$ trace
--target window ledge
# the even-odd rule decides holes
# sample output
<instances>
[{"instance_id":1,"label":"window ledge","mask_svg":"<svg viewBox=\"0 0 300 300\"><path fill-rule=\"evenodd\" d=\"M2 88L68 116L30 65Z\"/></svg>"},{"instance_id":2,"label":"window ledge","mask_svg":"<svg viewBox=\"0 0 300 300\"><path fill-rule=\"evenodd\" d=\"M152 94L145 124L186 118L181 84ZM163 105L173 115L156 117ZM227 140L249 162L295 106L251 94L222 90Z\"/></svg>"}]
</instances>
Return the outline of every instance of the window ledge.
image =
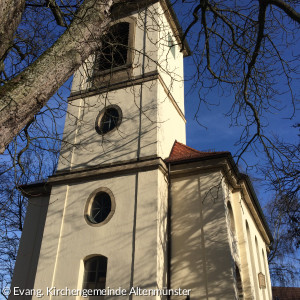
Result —
<instances>
[{"instance_id":1,"label":"window ledge","mask_svg":"<svg viewBox=\"0 0 300 300\"><path fill-rule=\"evenodd\" d=\"M112 74L116 72L128 69L132 67L132 63L127 63L127 64L109 69L101 71L95 71L95 72L90 80L96 78L94 77L104 76L110 74Z\"/></svg>"}]
</instances>

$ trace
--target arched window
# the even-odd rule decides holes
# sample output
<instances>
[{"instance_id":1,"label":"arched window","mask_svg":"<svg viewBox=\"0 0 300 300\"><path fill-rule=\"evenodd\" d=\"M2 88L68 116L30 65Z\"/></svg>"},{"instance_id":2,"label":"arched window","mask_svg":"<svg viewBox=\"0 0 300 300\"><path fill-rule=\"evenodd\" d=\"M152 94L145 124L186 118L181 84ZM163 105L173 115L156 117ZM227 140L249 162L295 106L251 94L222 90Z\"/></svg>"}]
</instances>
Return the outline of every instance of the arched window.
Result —
<instances>
[{"instance_id":1,"label":"arched window","mask_svg":"<svg viewBox=\"0 0 300 300\"><path fill-rule=\"evenodd\" d=\"M260 253L258 245L257 237L255 235L255 241L257 257L258 265L259 269L258 272L259 270L258 278L259 276L258 282L260 289L264 289L262 291L263 299L266 299L265 290L265 274L262 273L262 268L261 264Z\"/></svg>"},{"instance_id":2,"label":"arched window","mask_svg":"<svg viewBox=\"0 0 300 300\"><path fill-rule=\"evenodd\" d=\"M231 232L235 234L235 223L234 219L233 210L230 202L228 202L227 205L229 217L230 226Z\"/></svg>"},{"instance_id":3,"label":"arched window","mask_svg":"<svg viewBox=\"0 0 300 300\"><path fill-rule=\"evenodd\" d=\"M84 261L84 272L83 289L105 289L106 284L107 262L108 261L107 257L103 256L94 256Z\"/></svg>"},{"instance_id":4,"label":"arched window","mask_svg":"<svg viewBox=\"0 0 300 300\"><path fill-rule=\"evenodd\" d=\"M258 281L256 269L255 265L253 249L251 237L249 226L247 220L246 223L247 239L250 255L250 262L252 271L253 279L254 286L255 290L256 299L260 299L259 298Z\"/></svg>"},{"instance_id":5,"label":"arched window","mask_svg":"<svg viewBox=\"0 0 300 300\"><path fill-rule=\"evenodd\" d=\"M262 248L262 254L264 269L265 274L266 278L266 285L267 289L268 297L271 298L270 295L269 280L269 276L267 267L266 262L266 257L264 253L264 251Z\"/></svg>"},{"instance_id":6,"label":"arched window","mask_svg":"<svg viewBox=\"0 0 300 300\"><path fill-rule=\"evenodd\" d=\"M100 72L125 65L127 64L129 41L129 32L130 24L127 22L121 22L114 25L110 28L108 33L103 37L102 41L102 46L98 51L96 55L96 63L95 67L96 71Z\"/></svg>"},{"instance_id":7,"label":"arched window","mask_svg":"<svg viewBox=\"0 0 300 300\"><path fill-rule=\"evenodd\" d=\"M240 271L237 265L235 265L235 272L236 286L238 294L238 299L244 299L243 294L242 280L241 279Z\"/></svg>"}]
</instances>

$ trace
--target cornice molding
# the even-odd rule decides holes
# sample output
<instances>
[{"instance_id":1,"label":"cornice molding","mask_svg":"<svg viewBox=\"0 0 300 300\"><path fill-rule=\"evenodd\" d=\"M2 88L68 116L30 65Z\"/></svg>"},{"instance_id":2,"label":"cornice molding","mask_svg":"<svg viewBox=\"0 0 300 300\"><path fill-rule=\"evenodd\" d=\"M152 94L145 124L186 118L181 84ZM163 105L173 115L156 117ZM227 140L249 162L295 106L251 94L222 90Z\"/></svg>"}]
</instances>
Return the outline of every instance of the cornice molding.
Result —
<instances>
[{"instance_id":1,"label":"cornice molding","mask_svg":"<svg viewBox=\"0 0 300 300\"><path fill-rule=\"evenodd\" d=\"M127 162L117 165L113 164L107 167L89 168L82 169L78 171L75 170L70 172L66 172L49 177L48 183L52 185L58 184L62 184L80 181L95 178L109 178L117 176L124 175L132 174L138 172L142 172L156 169L160 169L163 173L167 173L167 168L164 162L161 158L152 159L143 161Z\"/></svg>"},{"instance_id":2,"label":"cornice molding","mask_svg":"<svg viewBox=\"0 0 300 300\"><path fill-rule=\"evenodd\" d=\"M20 186L19 189L25 197L37 197L50 195L51 187L55 185L59 185L68 184L76 182L82 182L88 180L100 179L104 179L133 174L139 172L144 172L154 170L160 170L165 176L168 171L165 162L160 158L150 158L140 161L129 161L121 163L112 164L104 166L81 168L78 170L65 171L49 177L48 181L36 183Z\"/></svg>"},{"instance_id":3,"label":"cornice molding","mask_svg":"<svg viewBox=\"0 0 300 300\"><path fill-rule=\"evenodd\" d=\"M184 122L186 123L186 120L184 114L178 105L163 79L160 75L157 70L150 72L146 73L143 75L139 75L123 81L117 83L113 83L108 86L104 86L96 88L92 88L82 91L74 92L69 96L68 101L72 101L76 99L84 98L99 95L99 94L116 90L137 85L151 81L158 80L162 86L167 96Z\"/></svg>"}]
</instances>

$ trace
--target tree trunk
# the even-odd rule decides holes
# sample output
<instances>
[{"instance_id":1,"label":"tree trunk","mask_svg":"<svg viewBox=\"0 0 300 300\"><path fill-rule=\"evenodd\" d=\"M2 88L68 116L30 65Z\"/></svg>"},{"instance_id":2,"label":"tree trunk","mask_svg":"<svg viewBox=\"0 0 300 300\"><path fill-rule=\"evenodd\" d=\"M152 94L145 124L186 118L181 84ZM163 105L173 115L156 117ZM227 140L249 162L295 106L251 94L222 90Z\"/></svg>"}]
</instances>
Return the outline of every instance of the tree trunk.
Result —
<instances>
[{"instance_id":1,"label":"tree trunk","mask_svg":"<svg viewBox=\"0 0 300 300\"><path fill-rule=\"evenodd\" d=\"M31 65L23 72L0 88L0 153L4 152L5 148L9 143L46 103L48 100L58 89L62 85L99 45L99 39L107 27L110 20L108 12L112 5L112 0L85 0L75 16L70 26L60 38Z\"/></svg>"},{"instance_id":2,"label":"tree trunk","mask_svg":"<svg viewBox=\"0 0 300 300\"><path fill-rule=\"evenodd\" d=\"M0 0L0 62L4 58L7 51L12 45L15 32L21 20L22 14L25 8L25 0Z\"/></svg>"}]
</instances>

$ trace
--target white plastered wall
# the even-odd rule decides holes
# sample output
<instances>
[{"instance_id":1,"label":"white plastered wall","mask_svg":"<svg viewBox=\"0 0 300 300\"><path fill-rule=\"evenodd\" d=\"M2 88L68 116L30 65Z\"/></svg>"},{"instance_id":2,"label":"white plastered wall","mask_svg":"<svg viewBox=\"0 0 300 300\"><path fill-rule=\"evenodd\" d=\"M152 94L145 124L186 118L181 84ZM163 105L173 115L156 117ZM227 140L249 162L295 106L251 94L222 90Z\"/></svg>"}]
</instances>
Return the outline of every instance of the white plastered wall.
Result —
<instances>
[{"instance_id":1,"label":"white plastered wall","mask_svg":"<svg viewBox=\"0 0 300 300\"><path fill-rule=\"evenodd\" d=\"M139 133L139 123L141 86L134 86L83 99L73 101L69 104L69 108L74 107L75 113L67 116L66 124L72 123L72 125L66 125L64 135L70 137L71 141L62 148L61 158L58 170L68 169L71 163L71 169L82 167L90 167L105 163L110 163L129 160L137 157ZM148 156L156 154L156 128L157 124L156 113L156 82L148 82L143 85L143 92L141 111L142 124L141 133L141 143L140 156ZM108 105L118 105L122 111L122 121L120 125L117 129L102 136L97 133L95 129L95 121L100 111ZM63 158L68 157L68 153L72 153L72 158L67 160ZM79 116L79 119L74 118L73 115ZM76 147L72 147L75 143Z\"/></svg>"},{"instance_id":2,"label":"white plastered wall","mask_svg":"<svg viewBox=\"0 0 300 300\"><path fill-rule=\"evenodd\" d=\"M184 115L184 82L183 59L183 53L175 37L179 32L173 32L167 19L163 9L159 4L158 6L157 13L157 17L159 24L160 29L158 33L158 67L159 73L165 83L166 86L175 99L178 106ZM169 35L171 35L174 46L175 55L174 57L169 44Z\"/></svg>"},{"instance_id":3,"label":"white plastered wall","mask_svg":"<svg viewBox=\"0 0 300 300\"><path fill-rule=\"evenodd\" d=\"M30 198L28 201L26 216L24 223L22 235L20 242L17 259L14 270L14 274L11 285L11 289L17 288L21 291L25 289L33 289L36 274L36 270L39 258L40 248L41 244L49 200L49 196L38 196L40 197ZM25 296L17 296L12 293L9 297L10 300L17 299L24 300L29 298Z\"/></svg>"},{"instance_id":4,"label":"white plastered wall","mask_svg":"<svg viewBox=\"0 0 300 300\"><path fill-rule=\"evenodd\" d=\"M159 82L158 89L158 155L163 158L167 158L169 155L174 142L176 140L184 144L186 143L186 131L184 115L184 85L183 62L183 54L180 50L180 46L178 45L174 34L179 34L173 32L171 27L166 17L164 10L158 2L155 7L155 19L159 28L157 41L158 49L157 48L158 61L157 68L162 82ZM169 43L169 35L171 36L174 44L175 56L173 56Z\"/></svg>"},{"instance_id":5,"label":"white plastered wall","mask_svg":"<svg viewBox=\"0 0 300 300\"><path fill-rule=\"evenodd\" d=\"M153 72L157 70L158 50L158 33L160 29L157 20L157 16L156 12L159 4L156 3L138 13L132 15L136 20L136 25L135 38L134 49L133 72L133 76L143 75L143 73ZM146 34L144 30L145 26L146 28ZM145 52L145 57L142 56ZM145 42L145 48L143 47ZM145 25L145 20L146 22L146 26Z\"/></svg>"},{"instance_id":6,"label":"white plastered wall","mask_svg":"<svg viewBox=\"0 0 300 300\"><path fill-rule=\"evenodd\" d=\"M158 82L158 100L159 98L158 107L157 125L158 129L157 134L158 145L157 143L158 150L157 148L158 156L166 159L169 155L175 140L184 144L186 143L186 133L185 120L178 112L178 111L170 99L167 95L165 90L162 85Z\"/></svg>"},{"instance_id":7,"label":"white plastered wall","mask_svg":"<svg viewBox=\"0 0 300 300\"><path fill-rule=\"evenodd\" d=\"M167 223L168 201L168 183L167 174L162 172L158 172L158 192L157 199L158 197L157 212L157 287L162 289L167 286L167 265L168 261L167 246Z\"/></svg>"},{"instance_id":8,"label":"white plastered wall","mask_svg":"<svg viewBox=\"0 0 300 300\"><path fill-rule=\"evenodd\" d=\"M134 86L83 99L74 100L69 103L69 114L67 115L64 136L65 141L62 148L60 156L59 171L72 168L96 166L100 164L131 160L137 157L139 139L140 137L140 157L158 156L164 158L168 157L175 140L184 143L186 142L185 126L185 121L167 95L165 90L159 80L148 82L143 84L142 91L142 103L141 100L141 86ZM96 133L95 128L95 121L99 113L104 107L109 105L117 105L121 108L123 117L120 125L117 129L102 136ZM139 115L141 112L141 135L139 136Z\"/></svg>"},{"instance_id":9,"label":"white plastered wall","mask_svg":"<svg viewBox=\"0 0 300 300\"><path fill-rule=\"evenodd\" d=\"M225 208L225 194L222 183L222 176L220 172L211 172L172 179L172 255L171 282L172 288L181 288L192 289L190 300L213 299L231 300L234 299L235 294L232 270L232 257L229 242L227 228Z\"/></svg>"},{"instance_id":10,"label":"white plastered wall","mask_svg":"<svg viewBox=\"0 0 300 300\"><path fill-rule=\"evenodd\" d=\"M115 288L121 287L129 290L131 281L135 287L148 288L156 288L163 285L166 277L165 246L165 239L167 188L164 176L160 170L153 170L130 175L91 181L76 184L54 187L51 195L36 279L34 287L46 291L48 287L82 289L83 270L83 259L92 255L105 255L108 259L106 287ZM102 226L89 226L84 217L84 208L89 195L96 189L102 187L110 189L114 195L116 205L115 212L110 221ZM66 299L62 296L46 296L42 299ZM138 184L137 193L137 204L135 212L136 183ZM129 299L126 297L115 296L116 299ZM68 296L68 299L77 299L79 298ZM155 297L142 297L147 300ZM134 266L132 266L132 259L134 255Z\"/></svg>"}]
</instances>

